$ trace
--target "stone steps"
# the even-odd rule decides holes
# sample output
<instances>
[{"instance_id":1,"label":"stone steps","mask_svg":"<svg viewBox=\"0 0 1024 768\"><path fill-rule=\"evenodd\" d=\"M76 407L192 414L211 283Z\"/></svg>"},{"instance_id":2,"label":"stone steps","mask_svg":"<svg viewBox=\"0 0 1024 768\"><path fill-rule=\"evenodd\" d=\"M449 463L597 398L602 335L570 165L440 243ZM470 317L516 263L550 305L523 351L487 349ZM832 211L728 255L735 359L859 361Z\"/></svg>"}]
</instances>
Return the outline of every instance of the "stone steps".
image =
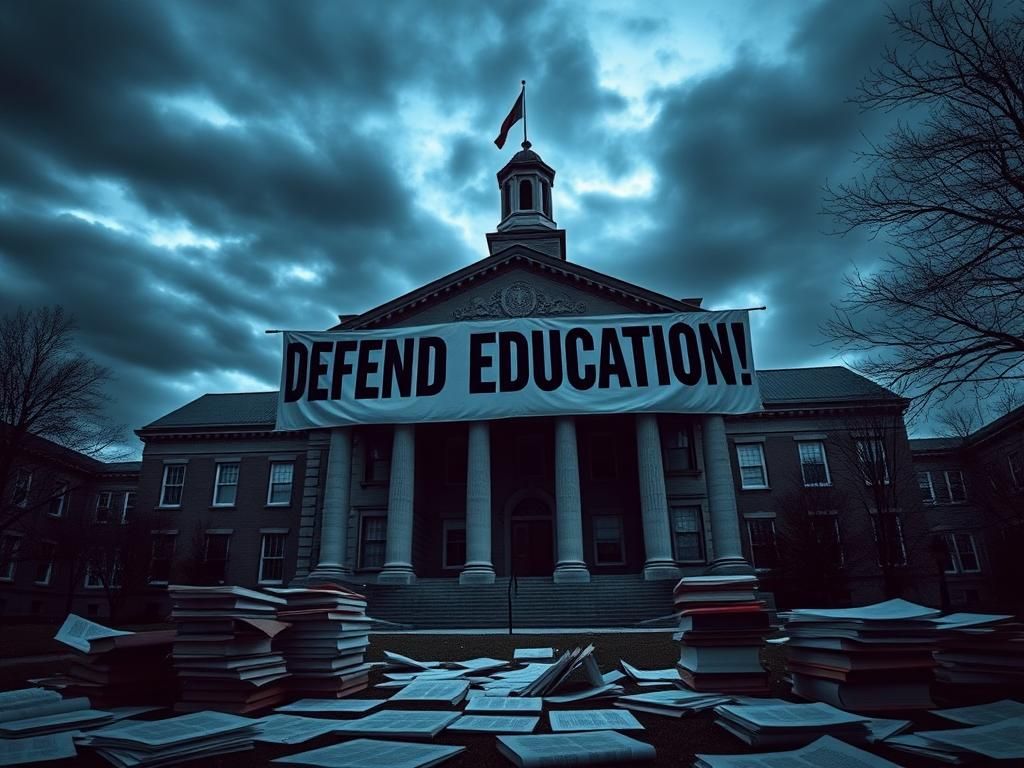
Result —
<instances>
[{"instance_id":1,"label":"stone steps","mask_svg":"<svg viewBox=\"0 0 1024 768\"><path fill-rule=\"evenodd\" d=\"M589 584L556 584L549 578L537 577L519 578L512 597L512 618L514 627L537 627L633 626L672 613L671 581L644 582L640 575L595 575ZM461 585L454 579L423 579L412 585L367 585L368 613L375 618L417 628L498 628L508 626L508 578L500 578L492 585Z\"/></svg>"}]
</instances>

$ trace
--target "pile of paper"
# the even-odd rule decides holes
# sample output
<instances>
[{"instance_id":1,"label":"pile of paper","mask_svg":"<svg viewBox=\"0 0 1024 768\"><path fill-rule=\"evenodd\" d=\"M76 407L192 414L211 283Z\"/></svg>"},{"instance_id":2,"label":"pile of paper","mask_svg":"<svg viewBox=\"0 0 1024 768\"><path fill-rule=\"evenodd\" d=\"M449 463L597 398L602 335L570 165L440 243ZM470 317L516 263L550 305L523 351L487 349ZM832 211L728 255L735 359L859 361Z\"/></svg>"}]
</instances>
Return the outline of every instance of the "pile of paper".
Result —
<instances>
[{"instance_id":1,"label":"pile of paper","mask_svg":"<svg viewBox=\"0 0 1024 768\"><path fill-rule=\"evenodd\" d=\"M762 601L757 600L754 592L758 582L753 575L683 577L674 588L675 608L680 617L679 631L674 638L680 642L680 658L678 667L682 680L693 690L732 693L768 693L768 674L760 662L760 653L765 635L770 631L768 614Z\"/></svg>"},{"instance_id":2,"label":"pile of paper","mask_svg":"<svg viewBox=\"0 0 1024 768\"><path fill-rule=\"evenodd\" d=\"M1014 717L983 725L955 729L917 732L913 734L896 736L885 741L886 745L898 750L946 764L964 764L976 762L984 758L985 762L1000 760L1024 760L1024 717Z\"/></svg>"},{"instance_id":3,"label":"pile of paper","mask_svg":"<svg viewBox=\"0 0 1024 768\"><path fill-rule=\"evenodd\" d=\"M383 765L392 768L431 768L464 751L466 747L458 746L426 745L374 739L356 739L347 742L279 758L272 762L292 765L336 768L342 766L349 768L376 768Z\"/></svg>"},{"instance_id":4,"label":"pile of paper","mask_svg":"<svg viewBox=\"0 0 1024 768\"><path fill-rule=\"evenodd\" d=\"M939 641L935 656L936 663L935 676L937 682L961 690L964 686L999 687L1007 692L1024 691L1024 624L1015 622L1012 616L1002 615L956 613L934 619L939 631Z\"/></svg>"},{"instance_id":5,"label":"pile of paper","mask_svg":"<svg viewBox=\"0 0 1024 768\"><path fill-rule=\"evenodd\" d=\"M921 709L931 707L930 688L935 663L933 657L937 635L934 619L939 611L898 599L863 607L843 609L797 609L781 615L785 622L784 632L788 635L786 664L792 675L794 693L808 700L826 702L841 708L859 711Z\"/></svg>"},{"instance_id":6,"label":"pile of paper","mask_svg":"<svg viewBox=\"0 0 1024 768\"><path fill-rule=\"evenodd\" d=\"M714 722L753 748L799 746L811 743L822 736L829 735L846 740L866 740L868 732L865 724L868 718L845 712L823 703L804 704L736 705L725 704L715 707L714 712L718 717Z\"/></svg>"},{"instance_id":7,"label":"pile of paper","mask_svg":"<svg viewBox=\"0 0 1024 768\"><path fill-rule=\"evenodd\" d=\"M75 730L104 724L115 720L115 715L108 711L92 709L88 698L83 697L63 698L60 693L39 688L30 688L0 693L0 739L19 739Z\"/></svg>"},{"instance_id":8,"label":"pile of paper","mask_svg":"<svg viewBox=\"0 0 1024 768\"><path fill-rule=\"evenodd\" d=\"M621 696L615 701L615 706L626 709L673 717L682 717L688 714L700 712L731 701L730 697L717 694L675 689Z\"/></svg>"},{"instance_id":9,"label":"pile of paper","mask_svg":"<svg viewBox=\"0 0 1024 768\"><path fill-rule=\"evenodd\" d=\"M163 720L140 722L127 721L102 728L76 739L78 745L92 748L116 766L142 768L147 766L166 765L193 760L206 760L217 755L252 749L254 736L258 733L257 721L224 713L205 711Z\"/></svg>"},{"instance_id":10,"label":"pile of paper","mask_svg":"<svg viewBox=\"0 0 1024 768\"><path fill-rule=\"evenodd\" d=\"M835 768L839 766L846 768L901 768L897 764L828 736L824 736L799 750L756 754L718 755L698 754L693 764L694 768L750 768L754 766L768 768Z\"/></svg>"},{"instance_id":11,"label":"pile of paper","mask_svg":"<svg viewBox=\"0 0 1024 768\"><path fill-rule=\"evenodd\" d=\"M280 704L288 695L288 674L283 656L272 650L272 638L289 626L276 620L276 609L286 603L283 598L236 586L197 587L172 585L168 587L173 606L172 617L179 629L173 648L173 665L178 674L180 694L176 710L190 712L212 709L241 714Z\"/></svg>"},{"instance_id":12,"label":"pile of paper","mask_svg":"<svg viewBox=\"0 0 1024 768\"><path fill-rule=\"evenodd\" d=\"M174 674L170 664L171 647L176 635L175 629L134 632L111 629L70 613L54 638L76 650L66 675L41 681L45 685L57 687L67 696L87 696L94 706L107 707L133 703L170 705L174 686Z\"/></svg>"},{"instance_id":13,"label":"pile of paper","mask_svg":"<svg viewBox=\"0 0 1024 768\"><path fill-rule=\"evenodd\" d=\"M291 625L275 638L275 646L284 656L287 670L291 675L289 685L291 692L299 695L339 698L366 689L370 665L364 663L370 620L366 615L366 599L362 596L336 585L323 585L309 588L267 589L288 602L277 610L278 619Z\"/></svg>"}]
</instances>

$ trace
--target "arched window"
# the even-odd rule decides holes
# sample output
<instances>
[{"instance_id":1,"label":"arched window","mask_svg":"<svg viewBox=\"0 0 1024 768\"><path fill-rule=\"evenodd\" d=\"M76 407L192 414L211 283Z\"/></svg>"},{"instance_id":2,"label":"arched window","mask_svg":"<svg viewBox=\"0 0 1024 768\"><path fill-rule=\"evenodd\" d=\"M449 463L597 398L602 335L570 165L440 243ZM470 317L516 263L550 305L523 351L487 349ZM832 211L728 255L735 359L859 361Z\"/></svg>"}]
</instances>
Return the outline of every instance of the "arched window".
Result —
<instances>
[{"instance_id":1,"label":"arched window","mask_svg":"<svg viewBox=\"0 0 1024 768\"><path fill-rule=\"evenodd\" d=\"M533 191L532 182L528 179L520 180L519 191L519 210L531 210L534 208L533 201Z\"/></svg>"},{"instance_id":2,"label":"arched window","mask_svg":"<svg viewBox=\"0 0 1024 768\"><path fill-rule=\"evenodd\" d=\"M506 217L510 214L511 208L511 196L512 190L510 181L506 181L502 189L502 216Z\"/></svg>"},{"instance_id":3,"label":"arched window","mask_svg":"<svg viewBox=\"0 0 1024 768\"><path fill-rule=\"evenodd\" d=\"M547 183L541 182L543 209L544 214L550 218L552 217L551 208L551 198L550 187Z\"/></svg>"}]
</instances>

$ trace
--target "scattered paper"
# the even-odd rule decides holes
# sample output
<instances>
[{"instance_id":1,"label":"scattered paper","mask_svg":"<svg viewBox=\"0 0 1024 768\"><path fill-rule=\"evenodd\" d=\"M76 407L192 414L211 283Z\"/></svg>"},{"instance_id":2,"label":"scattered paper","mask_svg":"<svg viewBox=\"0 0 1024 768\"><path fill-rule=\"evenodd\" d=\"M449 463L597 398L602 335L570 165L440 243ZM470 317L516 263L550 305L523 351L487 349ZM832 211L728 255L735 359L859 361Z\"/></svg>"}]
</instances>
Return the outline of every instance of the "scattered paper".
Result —
<instances>
[{"instance_id":1,"label":"scattered paper","mask_svg":"<svg viewBox=\"0 0 1024 768\"><path fill-rule=\"evenodd\" d=\"M498 733L532 733L539 721L538 717L512 716L498 716L464 715L446 727L448 731L456 731Z\"/></svg>"},{"instance_id":2,"label":"scattered paper","mask_svg":"<svg viewBox=\"0 0 1024 768\"><path fill-rule=\"evenodd\" d=\"M418 737L433 737L460 716L460 712L432 711L389 710L376 713L356 720L339 721L335 732L357 735L384 735Z\"/></svg>"},{"instance_id":3,"label":"scattered paper","mask_svg":"<svg viewBox=\"0 0 1024 768\"><path fill-rule=\"evenodd\" d=\"M30 763L50 763L75 756L77 754L71 732L63 732L18 739L0 739L0 766L9 766Z\"/></svg>"},{"instance_id":4,"label":"scattered paper","mask_svg":"<svg viewBox=\"0 0 1024 768\"><path fill-rule=\"evenodd\" d=\"M465 712L541 712L543 708L543 699L539 697L507 697L473 696L468 701L465 707Z\"/></svg>"},{"instance_id":5,"label":"scattered paper","mask_svg":"<svg viewBox=\"0 0 1024 768\"><path fill-rule=\"evenodd\" d=\"M554 648L521 648L515 650L513 659L518 660L546 660L553 659L554 655Z\"/></svg>"},{"instance_id":6,"label":"scattered paper","mask_svg":"<svg viewBox=\"0 0 1024 768\"><path fill-rule=\"evenodd\" d=\"M458 746L426 745L371 739L356 739L351 741L276 759L272 762L324 768L380 768L384 766L391 768L418 768L437 765L449 758L464 751L466 747Z\"/></svg>"},{"instance_id":7,"label":"scattered paper","mask_svg":"<svg viewBox=\"0 0 1024 768\"><path fill-rule=\"evenodd\" d=\"M158 748L211 737L251 727L255 722L251 719L214 711L204 711L158 721L136 722L123 722L102 728L89 734L94 738L122 742L134 742L146 747Z\"/></svg>"},{"instance_id":8,"label":"scattered paper","mask_svg":"<svg viewBox=\"0 0 1024 768\"><path fill-rule=\"evenodd\" d=\"M1008 699L980 705L945 709L941 710L933 710L932 714L956 722L973 726L992 724L1007 719L1017 717L1024 717L1024 703Z\"/></svg>"},{"instance_id":9,"label":"scattered paper","mask_svg":"<svg viewBox=\"0 0 1024 768\"><path fill-rule=\"evenodd\" d=\"M913 734L932 742L937 742L960 751L968 751L994 759L1004 760L1015 759L1024 759L1024 717L1016 717L985 725L968 728L920 732Z\"/></svg>"},{"instance_id":10,"label":"scattered paper","mask_svg":"<svg viewBox=\"0 0 1024 768\"><path fill-rule=\"evenodd\" d=\"M623 660L620 661L623 671L633 679L638 682L677 681L681 679L678 670L674 668L651 670L644 670L634 667Z\"/></svg>"},{"instance_id":11,"label":"scattered paper","mask_svg":"<svg viewBox=\"0 0 1024 768\"><path fill-rule=\"evenodd\" d=\"M838 768L901 768L897 764L828 736L823 736L814 742L798 750L782 752L732 755L719 755L697 754L694 764L695 768Z\"/></svg>"},{"instance_id":12,"label":"scattered paper","mask_svg":"<svg viewBox=\"0 0 1024 768\"><path fill-rule=\"evenodd\" d=\"M619 709L597 710L555 711L548 713L551 731L627 730L643 730L643 725L628 711Z\"/></svg>"},{"instance_id":13,"label":"scattered paper","mask_svg":"<svg viewBox=\"0 0 1024 768\"><path fill-rule=\"evenodd\" d=\"M322 699L302 699L280 707L276 708L276 713L363 713L380 706L385 703L387 699L342 699L338 700Z\"/></svg>"},{"instance_id":14,"label":"scattered paper","mask_svg":"<svg viewBox=\"0 0 1024 768\"><path fill-rule=\"evenodd\" d=\"M256 721L257 733L253 738L257 741L280 744L294 744L301 743L334 731L339 721L280 714L273 714Z\"/></svg>"},{"instance_id":15,"label":"scattered paper","mask_svg":"<svg viewBox=\"0 0 1024 768\"><path fill-rule=\"evenodd\" d=\"M656 756L655 747L614 731L595 731L577 733L516 736L497 736L497 749L519 767L574 765L580 766L603 765L621 765L631 762L653 760Z\"/></svg>"},{"instance_id":16,"label":"scattered paper","mask_svg":"<svg viewBox=\"0 0 1024 768\"><path fill-rule=\"evenodd\" d=\"M54 639L85 653L89 653L91 649L90 641L105 638L129 635L133 632L115 630L90 621L74 614L69 614L57 633Z\"/></svg>"},{"instance_id":17,"label":"scattered paper","mask_svg":"<svg viewBox=\"0 0 1024 768\"><path fill-rule=\"evenodd\" d=\"M418 681L409 684L389 699L393 701L436 701L455 705L464 699L469 688L469 683L465 681L442 681L438 682Z\"/></svg>"}]
</instances>

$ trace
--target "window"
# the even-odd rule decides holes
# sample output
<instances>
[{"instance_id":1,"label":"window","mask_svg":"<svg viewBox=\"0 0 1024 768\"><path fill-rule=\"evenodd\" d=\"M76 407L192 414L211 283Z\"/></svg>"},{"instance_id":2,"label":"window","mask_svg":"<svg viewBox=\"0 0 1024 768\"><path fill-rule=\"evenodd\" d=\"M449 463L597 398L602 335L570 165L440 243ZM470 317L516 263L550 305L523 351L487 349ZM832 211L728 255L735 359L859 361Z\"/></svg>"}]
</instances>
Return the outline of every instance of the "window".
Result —
<instances>
[{"instance_id":1,"label":"window","mask_svg":"<svg viewBox=\"0 0 1024 768\"><path fill-rule=\"evenodd\" d=\"M856 440L859 467L865 483L869 485L888 484L890 479L884 445L881 439L875 438Z\"/></svg>"},{"instance_id":2,"label":"window","mask_svg":"<svg viewBox=\"0 0 1024 768\"><path fill-rule=\"evenodd\" d=\"M533 199L533 191L532 182L528 179L522 179L519 184L519 210L531 210L534 208Z\"/></svg>"},{"instance_id":3,"label":"window","mask_svg":"<svg viewBox=\"0 0 1024 768\"><path fill-rule=\"evenodd\" d=\"M741 484L742 489L764 489L769 488L764 457L763 446L759 443L751 443L749 444L737 444L736 449L740 472Z\"/></svg>"},{"instance_id":4,"label":"window","mask_svg":"<svg viewBox=\"0 0 1024 768\"><path fill-rule=\"evenodd\" d=\"M236 501L239 475L239 463L217 463L216 469L215 483L213 501L213 506L234 506Z\"/></svg>"},{"instance_id":5,"label":"window","mask_svg":"<svg viewBox=\"0 0 1024 768\"><path fill-rule=\"evenodd\" d=\"M174 555L176 535L172 533L153 533L151 541L151 556L148 580L150 584L164 584L168 583Z\"/></svg>"},{"instance_id":6,"label":"window","mask_svg":"<svg viewBox=\"0 0 1024 768\"><path fill-rule=\"evenodd\" d=\"M551 203L550 188L547 183L542 182L541 185L543 210L544 214L550 218L552 214L551 211Z\"/></svg>"},{"instance_id":7,"label":"window","mask_svg":"<svg viewBox=\"0 0 1024 768\"><path fill-rule=\"evenodd\" d=\"M135 507L136 493L135 491L127 491L124 495L121 518L121 524L127 524L131 519L133 515Z\"/></svg>"},{"instance_id":8,"label":"window","mask_svg":"<svg viewBox=\"0 0 1024 768\"><path fill-rule=\"evenodd\" d=\"M614 480L617 476L617 463L616 448L617 442L614 434L604 432L598 432L589 434L589 452L591 480Z\"/></svg>"},{"instance_id":9,"label":"window","mask_svg":"<svg viewBox=\"0 0 1024 768\"><path fill-rule=\"evenodd\" d=\"M511 181L506 181L502 189L502 212L503 218L508 216L511 211L511 198L512 192Z\"/></svg>"},{"instance_id":10,"label":"window","mask_svg":"<svg viewBox=\"0 0 1024 768\"><path fill-rule=\"evenodd\" d=\"M778 566L778 559L774 518L750 518L746 520L750 544L752 565L757 569L769 569Z\"/></svg>"},{"instance_id":11,"label":"window","mask_svg":"<svg viewBox=\"0 0 1024 768\"><path fill-rule=\"evenodd\" d=\"M290 462L272 462L270 466L267 505L274 506L285 506L290 504L294 472L294 464Z\"/></svg>"},{"instance_id":12,"label":"window","mask_svg":"<svg viewBox=\"0 0 1024 768\"><path fill-rule=\"evenodd\" d=\"M287 534L283 533L263 533L259 566L259 583L263 584L270 583L283 583L284 567L285 545Z\"/></svg>"},{"instance_id":13,"label":"window","mask_svg":"<svg viewBox=\"0 0 1024 768\"><path fill-rule=\"evenodd\" d=\"M1019 488L1024 487L1024 459L1020 450L1009 452L1007 460L1012 481L1015 488Z\"/></svg>"},{"instance_id":14,"label":"window","mask_svg":"<svg viewBox=\"0 0 1024 768\"><path fill-rule=\"evenodd\" d=\"M703 529L700 508L696 506L672 507L673 536L675 552L675 560L683 562L705 562L705 557L703 538Z\"/></svg>"},{"instance_id":15,"label":"window","mask_svg":"<svg viewBox=\"0 0 1024 768\"><path fill-rule=\"evenodd\" d=\"M466 438L460 437L448 437L445 442L445 480L448 485L465 485L467 481L468 463L468 443Z\"/></svg>"},{"instance_id":16,"label":"window","mask_svg":"<svg viewBox=\"0 0 1024 768\"><path fill-rule=\"evenodd\" d=\"M824 443L820 441L800 441L798 447L802 477L804 486L831 486L831 480L827 462Z\"/></svg>"},{"instance_id":17,"label":"window","mask_svg":"<svg viewBox=\"0 0 1024 768\"><path fill-rule=\"evenodd\" d=\"M966 498L966 490L962 470L936 470L928 472L918 472L918 479L923 501L928 504L947 504L964 502Z\"/></svg>"},{"instance_id":18,"label":"window","mask_svg":"<svg viewBox=\"0 0 1024 768\"><path fill-rule=\"evenodd\" d=\"M113 494L109 491L98 492L93 520L97 523L109 523L111 516L111 510L113 499Z\"/></svg>"},{"instance_id":19,"label":"window","mask_svg":"<svg viewBox=\"0 0 1024 768\"><path fill-rule=\"evenodd\" d=\"M50 516L57 517L61 517L66 508L69 493L68 489L70 485L66 482L62 482L57 485L55 493L51 498L49 503L47 512Z\"/></svg>"},{"instance_id":20,"label":"window","mask_svg":"<svg viewBox=\"0 0 1024 768\"><path fill-rule=\"evenodd\" d=\"M443 568L448 569L460 568L465 565L467 550L465 525L462 521L446 520L443 523Z\"/></svg>"},{"instance_id":21,"label":"window","mask_svg":"<svg viewBox=\"0 0 1024 768\"><path fill-rule=\"evenodd\" d=\"M56 544L51 541L44 541L38 546L36 562L36 570L34 582L38 585L49 585L53 572L54 559L56 550Z\"/></svg>"},{"instance_id":22,"label":"window","mask_svg":"<svg viewBox=\"0 0 1024 768\"><path fill-rule=\"evenodd\" d=\"M0 536L0 581L11 581L14 579L21 541L21 536L13 534L4 534Z\"/></svg>"},{"instance_id":23,"label":"window","mask_svg":"<svg viewBox=\"0 0 1024 768\"><path fill-rule=\"evenodd\" d=\"M364 481L368 483L385 483L388 479L390 460L390 435L376 431L369 433L366 441L365 454Z\"/></svg>"},{"instance_id":24,"label":"window","mask_svg":"<svg viewBox=\"0 0 1024 768\"><path fill-rule=\"evenodd\" d=\"M206 580L211 584L223 584L226 580L226 574L230 545L230 534L222 533L207 533L205 538L204 557L204 567Z\"/></svg>"},{"instance_id":25,"label":"window","mask_svg":"<svg viewBox=\"0 0 1024 768\"><path fill-rule=\"evenodd\" d=\"M842 567L845 561L840 532L839 519L837 515L829 513L812 513L810 517L810 523L814 541L825 555L826 559Z\"/></svg>"},{"instance_id":26,"label":"window","mask_svg":"<svg viewBox=\"0 0 1024 768\"><path fill-rule=\"evenodd\" d=\"M696 468L691 431L689 425L668 428L664 433L665 451L665 469L668 473L692 470Z\"/></svg>"},{"instance_id":27,"label":"window","mask_svg":"<svg viewBox=\"0 0 1024 768\"><path fill-rule=\"evenodd\" d=\"M595 565L620 565L625 563L622 518L618 515L594 515L593 520L595 559Z\"/></svg>"},{"instance_id":28,"label":"window","mask_svg":"<svg viewBox=\"0 0 1024 768\"><path fill-rule=\"evenodd\" d=\"M966 533L955 533L945 535L947 554L945 572L950 573L977 573L981 571L980 564L973 535Z\"/></svg>"},{"instance_id":29,"label":"window","mask_svg":"<svg viewBox=\"0 0 1024 768\"><path fill-rule=\"evenodd\" d=\"M877 560L880 567L887 565L902 566L906 565L907 561L901 521L898 515L893 513L881 514L872 514L872 528L878 556ZM880 528L879 519L883 520Z\"/></svg>"},{"instance_id":30,"label":"window","mask_svg":"<svg viewBox=\"0 0 1024 768\"><path fill-rule=\"evenodd\" d=\"M120 550L115 550L109 554L101 549L96 549L88 560L85 579L85 588L102 588L106 586L105 579L109 578L111 589L121 588L122 582L122 564Z\"/></svg>"},{"instance_id":31,"label":"window","mask_svg":"<svg viewBox=\"0 0 1024 768\"><path fill-rule=\"evenodd\" d=\"M164 469L160 501L159 507L180 507L185 476L186 464L167 464Z\"/></svg>"},{"instance_id":32,"label":"window","mask_svg":"<svg viewBox=\"0 0 1024 768\"><path fill-rule=\"evenodd\" d=\"M32 483L33 475L32 471L24 469L17 469L15 475L12 497L12 503L17 506L24 507L28 505L28 498Z\"/></svg>"},{"instance_id":33,"label":"window","mask_svg":"<svg viewBox=\"0 0 1024 768\"><path fill-rule=\"evenodd\" d=\"M378 515L361 517L360 534L359 567L366 569L378 569L383 567L385 560L386 534L386 517Z\"/></svg>"}]
</instances>

